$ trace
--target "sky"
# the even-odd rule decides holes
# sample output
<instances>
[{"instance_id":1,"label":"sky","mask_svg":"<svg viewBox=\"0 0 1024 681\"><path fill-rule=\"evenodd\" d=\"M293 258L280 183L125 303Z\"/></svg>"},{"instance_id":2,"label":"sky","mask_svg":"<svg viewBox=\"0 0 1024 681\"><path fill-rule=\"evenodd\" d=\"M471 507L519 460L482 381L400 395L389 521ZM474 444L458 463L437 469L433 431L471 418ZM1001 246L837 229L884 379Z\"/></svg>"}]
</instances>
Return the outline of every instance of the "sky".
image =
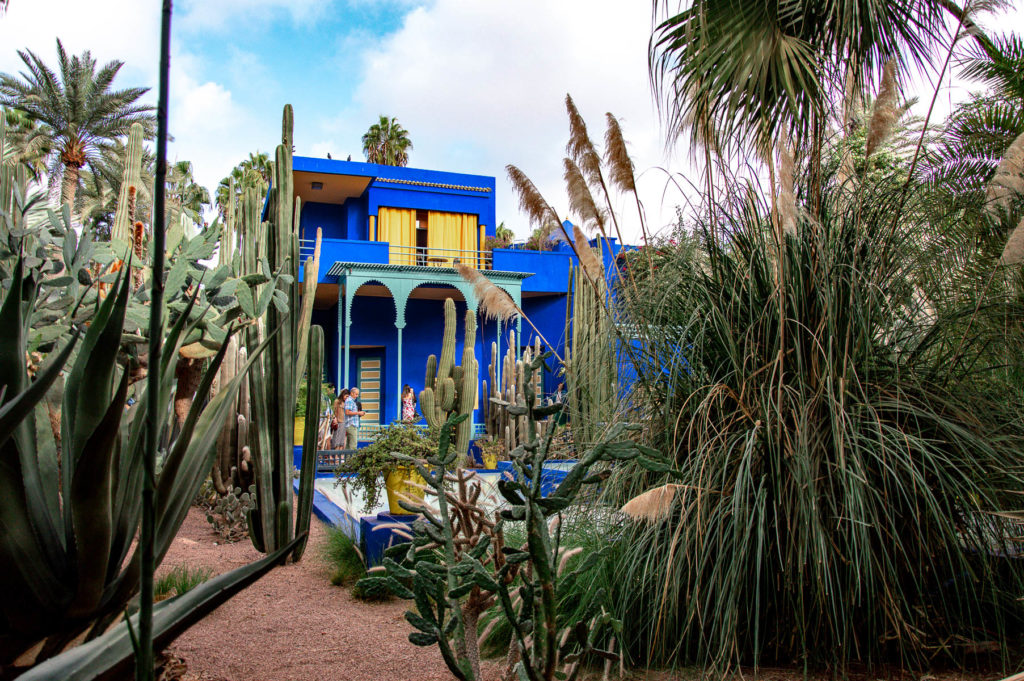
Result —
<instances>
[{"instance_id":1,"label":"sky","mask_svg":"<svg viewBox=\"0 0 1024 681\"><path fill-rule=\"evenodd\" d=\"M280 140L281 107L290 102L295 108L295 154L363 160L360 137L380 115L395 116L412 138L409 166L496 176L498 217L522 239L531 231L505 176L505 165L514 164L531 177L559 213L569 217L561 166L568 131L563 98L570 92L597 142L603 137L606 111L619 117L639 174L640 193L653 231L675 223L675 206L686 200L678 188L693 172L684 143L668 150L647 76L647 49L652 23L650 2L635 0L518 0L514 3L473 0L177 0L173 24L169 158L193 161L198 181L212 190L234 165L256 150L271 153ZM24 69L17 51L26 47L54 65L58 36L70 53L90 50L100 62L116 59L126 62L114 86L149 86L148 103L155 104L160 20L159 0L11 0L6 14L0 16L0 72L16 73ZM971 87L949 77L943 83L934 116L938 119ZM988 25L998 30L1024 31L1024 0ZM637 239L636 206L624 196L617 202L628 241ZM933 91L929 74L919 74L912 81L925 109Z\"/></svg>"}]
</instances>

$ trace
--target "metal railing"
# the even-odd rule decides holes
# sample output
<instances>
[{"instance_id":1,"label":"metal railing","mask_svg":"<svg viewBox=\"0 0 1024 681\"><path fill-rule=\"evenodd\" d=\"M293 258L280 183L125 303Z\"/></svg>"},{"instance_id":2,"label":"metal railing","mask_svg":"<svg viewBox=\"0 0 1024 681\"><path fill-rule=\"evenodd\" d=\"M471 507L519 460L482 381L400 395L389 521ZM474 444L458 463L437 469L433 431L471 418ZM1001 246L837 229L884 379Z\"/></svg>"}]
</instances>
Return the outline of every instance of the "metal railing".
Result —
<instances>
[{"instance_id":1,"label":"metal railing","mask_svg":"<svg viewBox=\"0 0 1024 681\"><path fill-rule=\"evenodd\" d=\"M414 246L403 246L391 244L389 248L389 264L435 267L453 267L455 263L460 263L479 269L491 269L492 256L490 251L433 248Z\"/></svg>"},{"instance_id":2,"label":"metal railing","mask_svg":"<svg viewBox=\"0 0 1024 681\"><path fill-rule=\"evenodd\" d=\"M389 265L403 265L437 267L453 267L457 261L475 268L484 270L492 269L492 253L488 250L439 249L415 246L409 246L389 245ZM305 260L313 255L316 241L312 239L299 239L299 248L300 266Z\"/></svg>"}]
</instances>

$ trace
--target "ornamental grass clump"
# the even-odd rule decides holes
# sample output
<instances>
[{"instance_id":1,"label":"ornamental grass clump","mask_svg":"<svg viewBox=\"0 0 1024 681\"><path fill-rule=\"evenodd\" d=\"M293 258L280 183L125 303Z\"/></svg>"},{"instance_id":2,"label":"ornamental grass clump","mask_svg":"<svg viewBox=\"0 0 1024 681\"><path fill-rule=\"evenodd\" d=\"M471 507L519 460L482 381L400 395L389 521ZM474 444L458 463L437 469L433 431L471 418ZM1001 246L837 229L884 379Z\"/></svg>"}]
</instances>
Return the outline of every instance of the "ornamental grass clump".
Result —
<instances>
[{"instance_id":1,"label":"ornamental grass clump","mask_svg":"<svg viewBox=\"0 0 1024 681\"><path fill-rule=\"evenodd\" d=\"M1020 659L1024 573L1017 533L1000 514L1020 507L1024 434L999 355L1019 355L1021 337L983 319L1012 312L1006 305L973 306L961 314L935 315L915 285L929 266L910 245L927 239L928 194L898 174L860 186L854 200L829 177L819 208L798 210L793 232L773 230L769 201L746 187L715 207L713 224L707 211L695 215L697 267L673 267L674 289L656 277L642 284L660 292L655 301L631 300L630 318L644 323L646 350L635 355L634 403L651 419L648 437L675 458L674 476L661 478L619 466L605 488L605 497L620 506L627 501L611 602L624 626L622 641L634 663L795 664L842 668L853 661L923 666L943 657L961 663L985 645L1005 662Z\"/></svg>"}]
</instances>

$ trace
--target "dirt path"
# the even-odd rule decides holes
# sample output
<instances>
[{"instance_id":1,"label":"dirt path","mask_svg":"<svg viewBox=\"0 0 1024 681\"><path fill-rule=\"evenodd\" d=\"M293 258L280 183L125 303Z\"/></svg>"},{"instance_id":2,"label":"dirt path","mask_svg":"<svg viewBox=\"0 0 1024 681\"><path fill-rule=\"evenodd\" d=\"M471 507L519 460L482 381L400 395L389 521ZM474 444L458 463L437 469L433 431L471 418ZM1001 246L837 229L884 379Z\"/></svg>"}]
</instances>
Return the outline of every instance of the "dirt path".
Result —
<instances>
[{"instance_id":1,"label":"dirt path","mask_svg":"<svg viewBox=\"0 0 1024 681\"><path fill-rule=\"evenodd\" d=\"M185 659L192 679L239 681L363 681L387 680L436 681L452 679L435 648L417 648L406 640L410 629L403 616L407 603L397 600L380 604L368 604L352 598L348 589L331 585L319 552L326 535L325 526L314 518L309 547L300 563L275 569L222 606L175 641L168 652ZM224 545L210 528L202 512L192 508L161 567L158 576L181 564L211 568L217 574L260 558L248 541Z\"/></svg>"}]
</instances>

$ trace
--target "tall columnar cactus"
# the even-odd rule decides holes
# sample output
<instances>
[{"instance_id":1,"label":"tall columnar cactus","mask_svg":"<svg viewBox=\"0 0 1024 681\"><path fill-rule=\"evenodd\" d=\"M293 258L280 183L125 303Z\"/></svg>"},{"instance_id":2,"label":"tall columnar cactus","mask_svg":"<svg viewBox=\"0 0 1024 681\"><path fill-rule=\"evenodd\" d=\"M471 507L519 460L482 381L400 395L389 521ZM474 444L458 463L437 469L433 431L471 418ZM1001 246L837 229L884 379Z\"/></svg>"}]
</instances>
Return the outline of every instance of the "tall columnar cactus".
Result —
<instances>
[{"instance_id":1,"label":"tall columnar cactus","mask_svg":"<svg viewBox=\"0 0 1024 681\"><path fill-rule=\"evenodd\" d=\"M221 246L230 248L237 228L240 248L237 258L240 281L235 292L244 315L255 321L246 328L245 349L251 357L262 341L269 343L266 352L253 364L249 374L248 395L239 398L237 426L234 436L222 433L221 478L226 488L225 469L234 470L231 483L244 488L244 474L252 473L257 489L257 508L249 517L250 536L256 549L271 554L309 527L315 464L319 392L310 390L312 404L307 406L305 439L303 446L298 512L294 530L292 524L293 437L294 431L293 409L303 373L316 377L321 376L323 357L323 331L310 323L318 269L319 246L303 267L304 282L299 282L298 218L300 213L299 201L293 198L292 154L293 111L290 105L284 109L282 143L277 147L272 188L268 194L267 221L261 220L261 201L255 189L244 193L238 215L229 207L230 223ZM298 561L306 545L302 541L290 557ZM300 301L300 285L305 287Z\"/></svg>"},{"instance_id":2,"label":"tall columnar cactus","mask_svg":"<svg viewBox=\"0 0 1024 681\"><path fill-rule=\"evenodd\" d=\"M611 322L607 304L607 286L602 272L597 271L589 273L582 266L574 269L571 300L572 326L571 342L566 352L565 362L573 440L580 446L596 442L602 429L612 420L617 388L617 363L613 348Z\"/></svg>"},{"instance_id":3,"label":"tall columnar cactus","mask_svg":"<svg viewBox=\"0 0 1024 681\"><path fill-rule=\"evenodd\" d=\"M448 297L444 304L444 328L440 360L434 355L428 356L424 390L419 393L420 405L429 426L440 429L452 414L472 414L476 403L479 366L474 353L477 327L475 315L471 309L466 312L462 365L454 365L456 325L456 314L454 301ZM473 426L467 417L456 425L455 448L460 457L464 457L468 449Z\"/></svg>"},{"instance_id":4,"label":"tall columnar cactus","mask_svg":"<svg viewBox=\"0 0 1024 681\"><path fill-rule=\"evenodd\" d=\"M137 194L140 190L144 129L140 123L136 123L131 126L125 155L123 175L119 193L114 222L111 233L111 240L127 245L130 241L135 220L135 208Z\"/></svg>"},{"instance_id":5,"label":"tall columnar cactus","mask_svg":"<svg viewBox=\"0 0 1024 681\"><path fill-rule=\"evenodd\" d=\"M524 368L530 365L533 358L540 355L540 338L535 338L535 347L525 349L521 360L516 360L514 349L514 337L511 333L505 355L499 360L497 353L497 345L492 342L491 361L488 368L490 383L485 380L483 384L483 391L487 398L483 403L485 431L493 440L504 442L504 449L506 453L527 442L526 435L525 416L511 416L508 409L510 405L526 406ZM540 384L540 373L532 378L535 404L539 404ZM538 431L542 436L551 425L551 420L546 418L537 422ZM497 369L499 361L501 362L500 387Z\"/></svg>"}]
</instances>

